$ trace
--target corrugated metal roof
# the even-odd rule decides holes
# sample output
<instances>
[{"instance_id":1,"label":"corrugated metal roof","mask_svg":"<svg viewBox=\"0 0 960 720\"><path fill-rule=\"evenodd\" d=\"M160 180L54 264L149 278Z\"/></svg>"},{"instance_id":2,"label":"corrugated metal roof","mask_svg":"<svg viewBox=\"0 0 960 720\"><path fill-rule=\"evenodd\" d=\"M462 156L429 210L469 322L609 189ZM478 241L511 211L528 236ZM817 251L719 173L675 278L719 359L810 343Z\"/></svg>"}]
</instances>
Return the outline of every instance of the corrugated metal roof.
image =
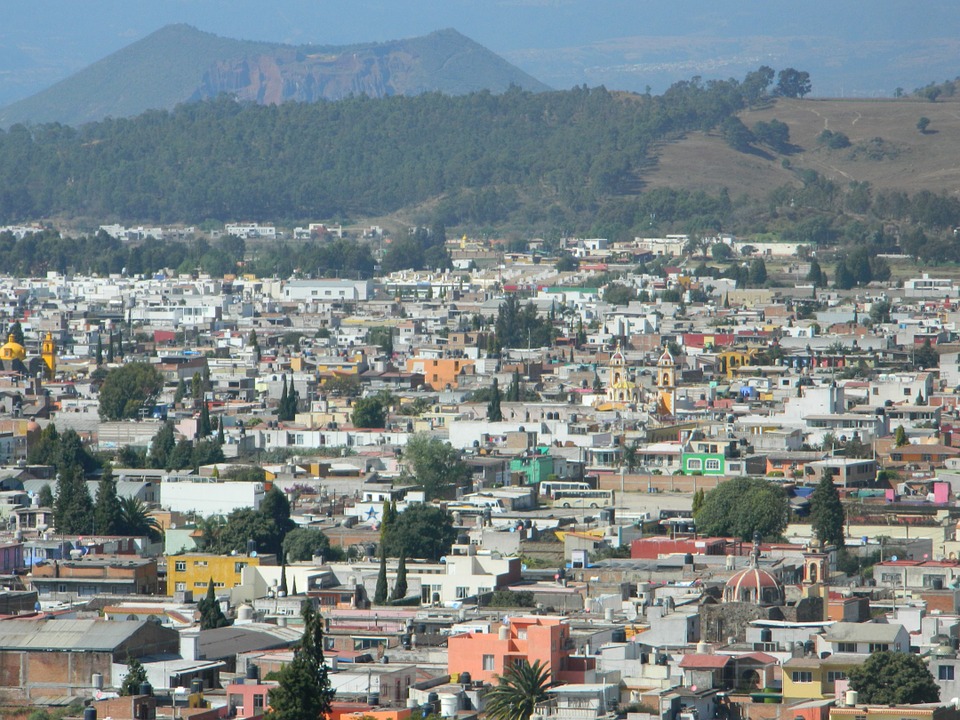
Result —
<instances>
[{"instance_id":1,"label":"corrugated metal roof","mask_svg":"<svg viewBox=\"0 0 960 720\"><path fill-rule=\"evenodd\" d=\"M0 649L8 650L15 649L83 651L112 651L145 625L147 621L109 621L93 619L47 619L43 620L12 620L0 623Z\"/></svg>"}]
</instances>

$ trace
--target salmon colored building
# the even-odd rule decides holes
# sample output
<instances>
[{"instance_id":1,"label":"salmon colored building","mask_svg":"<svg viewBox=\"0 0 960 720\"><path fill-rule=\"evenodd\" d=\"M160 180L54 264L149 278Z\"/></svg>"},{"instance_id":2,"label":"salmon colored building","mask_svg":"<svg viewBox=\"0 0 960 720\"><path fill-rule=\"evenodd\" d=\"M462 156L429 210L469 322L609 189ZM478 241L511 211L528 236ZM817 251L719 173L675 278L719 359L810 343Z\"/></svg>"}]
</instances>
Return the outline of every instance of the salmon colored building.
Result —
<instances>
[{"instance_id":1,"label":"salmon colored building","mask_svg":"<svg viewBox=\"0 0 960 720\"><path fill-rule=\"evenodd\" d=\"M509 623L502 625L497 633L467 633L451 636L448 641L448 672L453 673L469 672L472 679L493 682L511 665L523 661L533 664L538 661L550 668L551 679L569 683L582 683L595 668L593 657L573 657L573 646L566 618L558 616L525 616L510 618Z\"/></svg>"},{"instance_id":2,"label":"salmon colored building","mask_svg":"<svg viewBox=\"0 0 960 720\"><path fill-rule=\"evenodd\" d=\"M474 373L474 361L466 358L438 358L416 357L408 359L406 367L407 372L422 374L426 384L430 385L433 390L440 391L446 389L448 385L452 388L457 388L461 376Z\"/></svg>"}]
</instances>

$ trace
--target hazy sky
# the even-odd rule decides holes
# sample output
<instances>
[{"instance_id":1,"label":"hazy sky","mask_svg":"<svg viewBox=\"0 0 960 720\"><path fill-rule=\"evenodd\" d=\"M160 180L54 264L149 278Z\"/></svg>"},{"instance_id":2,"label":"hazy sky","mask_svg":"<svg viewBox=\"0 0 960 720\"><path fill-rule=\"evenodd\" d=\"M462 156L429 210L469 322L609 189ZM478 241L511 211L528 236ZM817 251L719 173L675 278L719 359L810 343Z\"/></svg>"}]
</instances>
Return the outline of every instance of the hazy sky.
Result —
<instances>
[{"instance_id":1,"label":"hazy sky","mask_svg":"<svg viewBox=\"0 0 960 720\"><path fill-rule=\"evenodd\" d=\"M182 22L227 37L294 43L345 44L415 36L446 27L453 27L556 88L583 83L638 89L649 83L657 88L680 76L743 76L741 71L768 59L782 67L788 64L812 70L815 94L879 93L895 86L957 76L955 34L960 25L960 2L953 0L796 0L790 3L767 0L683 0L669 3L640 0L44 0L6 3L0 28L0 105L31 93L168 24Z\"/></svg>"}]
</instances>

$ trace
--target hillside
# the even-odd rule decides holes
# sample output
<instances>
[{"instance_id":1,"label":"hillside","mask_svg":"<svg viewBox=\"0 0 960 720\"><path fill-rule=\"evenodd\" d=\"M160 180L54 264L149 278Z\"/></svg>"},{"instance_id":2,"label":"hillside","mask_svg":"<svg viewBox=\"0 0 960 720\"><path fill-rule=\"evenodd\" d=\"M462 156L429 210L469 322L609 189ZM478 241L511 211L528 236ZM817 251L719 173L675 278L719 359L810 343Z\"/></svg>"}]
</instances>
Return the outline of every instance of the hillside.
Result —
<instances>
[{"instance_id":1,"label":"hillside","mask_svg":"<svg viewBox=\"0 0 960 720\"><path fill-rule=\"evenodd\" d=\"M804 100L780 99L765 109L741 112L739 116L748 127L775 119L788 124L795 151L785 155L760 147L756 153L740 153L727 145L718 131L690 133L679 141L659 145L653 153L657 164L643 177L648 188L679 186L713 192L724 186L732 193L764 198L773 187L797 181L796 170L811 169L844 187L853 182L868 182L876 190L901 190L912 193L924 190L956 196L960 193L960 103L952 101L930 103L913 97L896 100ZM852 147L831 150L816 140L824 129L848 135ZM931 123L924 134L916 126L921 117L928 117Z\"/></svg>"},{"instance_id":2,"label":"hillside","mask_svg":"<svg viewBox=\"0 0 960 720\"><path fill-rule=\"evenodd\" d=\"M337 47L295 46L234 40L206 33L186 25L169 25L105 58L40 93L0 109L0 128L16 123L58 122L72 126L109 117L129 117L151 109L171 109L179 103L228 93L242 100L263 103L334 100L353 95L385 96L412 95L433 91L456 95L484 89L499 93L514 85L533 91L547 90L546 86L454 30L442 30L422 37L383 43Z\"/></svg>"}]
</instances>

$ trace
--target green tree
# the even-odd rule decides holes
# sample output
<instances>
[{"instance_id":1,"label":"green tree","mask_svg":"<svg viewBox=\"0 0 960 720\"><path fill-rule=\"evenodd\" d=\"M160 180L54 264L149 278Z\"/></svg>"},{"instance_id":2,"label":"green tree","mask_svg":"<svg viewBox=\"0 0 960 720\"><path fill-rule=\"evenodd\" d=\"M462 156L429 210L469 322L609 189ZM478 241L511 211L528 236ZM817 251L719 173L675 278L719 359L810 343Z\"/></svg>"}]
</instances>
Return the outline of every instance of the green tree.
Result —
<instances>
[{"instance_id":1,"label":"green tree","mask_svg":"<svg viewBox=\"0 0 960 720\"><path fill-rule=\"evenodd\" d=\"M549 699L549 689L559 684L551 679L551 668L538 660L532 665L525 660L509 664L503 675L498 677L498 683L486 696L487 716L495 720L529 720L537 705Z\"/></svg>"},{"instance_id":2,"label":"green tree","mask_svg":"<svg viewBox=\"0 0 960 720\"><path fill-rule=\"evenodd\" d=\"M330 545L329 538L319 528L299 527L287 532L282 542L282 550L283 558L288 562L310 561L316 556L323 556L326 561L337 561L343 559L345 555L342 548Z\"/></svg>"},{"instance_id":3,"label":"green tree","mask_svg":"<svg viewBox=\"0 0 960 720\"><path fill-rule=\"evenodd\" d=\"M90 534L93 530L93 504L81 470L79 466L65 468L58 475L56 497L54 503L54 520L57 531L63 534Z\"/></svg>"},{"instance_id":4,"label":"green tree","mask_svg":"<svg viewBox=\"0 0 960 720\"><path fill-rule=\"evenodd\" d=\"M201 409L200 420L198 426L198 434L200 438L206 438L210 436L212 432L212 427L209 412L209 408L207 403L203 402Z\"/></svg>"},{"instance_id":5,"label":"green tree","mask_svg":"<svg viewBox=\"0 0 960 720\"><path fill-rule=\"evenodd\" d=\"M487 409L487 420L490 422L499 422L503 420L501 405L502 396L498 384L498 380L494 376L492 383L492 390L490 400Z\"/></svg>"},{"instance_id":6,"label":"green tree","mask_svg":"<svg viewBox=\"0 0 960 720\"><path fill-rule=\"evenodd\" d=\"M405 479L413 482L423 488L428 500L445 497L454 488L466 484L470 478L470 470L461 459L459 452L442 439L421 433L412 436L404 447L403 454L408 470Z\"/></svg>"},{"instance_id":7,"label":"green tree","mask_svg":"<svg viewBox=\"0 0 960 720\"><path fill-rule=\"evenodd\" d=\"M903 425L899 425L896 429L894 435L894 439L895 447L902 447L910 443L907 434Z\"/></svg>"},{"instance_id":8,"label":"green tree","mask_svg":"<svg viewBox=\"0 0 960 720\"><path fill-rule=\"evenodd\" d=\"M374 605L382 605L386 603L388 595L387 568L385 548L381 542L379 562L379 569L373 601Z\"/></svg>"},{"instance_id":9,"label":"green tree","mask_svg":"<svg viewBox=\"0 0 960 720\"><path fill-rule=\"evenodd\" d=\"M940 698L940 690L922 656L909 652L880 651L872 653L863 664L853 667L848 672L849 688L858 692L860 703L875 705L909 705L922 703L937 702Z\"/></svg>"},{"instance_id":10,"label":"green tree","mask_svg":"<svg viewBox=\"0 0 960 720\"><path fill-rule=\"evenodd\" d=\"M933 347L929 337L925 339L921 348L914 351L914 363L918 368L925 369L935 368L939 366L939 353Z\"/></svg>"},{"instance_id":11,"label":"green tree","mask_svg":"<svg viewBox=\"0 0 960 720\"><path fill-rule=\"evenodd\" d=\"M179 405L183 400L186 395L187 391L185 380L181 378L177 386L174 396L173 400L175 405Z\"/></svg>"},{"instance_id":12,"label":"green tree","mask_svg":"<svg viewBox=\"0 0 960 720\"><path fill-rule=\"evenodd\" d=\"M382 527L381 544L386 554L392 557L416 558L436 561L448 552L456 536L456 532L454 528L449 514L437 507L424 504L409 505L389 525Z\"/></svg>"},{"instance_id":13,"label":"green tree","mask_svg":"<svg viewBox=\"0 0 960 720\"><path fill-rule=\"evenodd\" d=\"M207 591L205 597L198 602L198 609L200 613L200 630L206 630L215 629L227 626L231 624L224 614L215 594L214 583L211 576L207 584Z\"/></svg>"},{"instance_id":14,"label":"green tree","mask_svg":"<svg viewBox=\"0 0 960 720\"><path fill-rule=\"evenodd\" d=\"M824 279L823 272L819 263L816 259L812 259L810 263L810 268L806 278L806 280L812 283L816 287L823 287L824 283Z\"/></svg>"},{"instance_id":15,"label":"green tree","mask_svg":"<svg viewBox=\"0 0 960 720\"><path fill-rule=\"evenodd\" d=\"M751 146L755 139L753 134L741 120L734 116L729 116L723 120L720 126L721 135L726 143L732 148L741 152L745 152L751 149Z\"/></svg>"},{"instance_id":16,"label":"green tree","mask_svg":"<svg viewBox=\"0 0 960 720\"><path fill-rule=\"evenodd\" d=\"M699 513L703 506L705 501L705 492L703 488L696 490L693 496L692 503L692 512L695 517Z\"/></svg>"},{"instance_id":17,"label":"green tree","mask_svg":"<svg viewBox=\"0 0 960 720\"><path fill-rule=\"evenodd\" d=\"M259 509L259 513L267 517L275 524L278 533L284 536L296 527L291 518L291 509L289 501L284 493L277 486L273 486L264 496Z\"/></svg>"},{"instance_id":18,"label":"green tree","mask_svg":"<svg viewBox=\"0 0 960 720\"><path fill-rule=\"evenodd\" d=\"M158 542L162 537L161 527L156 518L150 516L148 508L139 498L130 496L119 499L121 534L133 537L148 537L151 541Z\"/></svg>"},{"instance_id":19,"label":"green tree","mask_svg":"<svg viewBox=\"0 0 960 720\"><path fill-rule=\"evenodd\" d=\"M379 398L375 396L371 396L358 399L354 402L351 417L352 424L357 428L381 428L385 427L386 421L386 412L384 406Z\"/></svg>"},{"instance_id":20,"label":"green tree","mask_svg":"<svg viewBox=\"0 0 960 720\"><path fill-rule=\"evenodd\" d=\"M18 319L9 327L9 335L13 336L13 341L19 345L23 345L25 340L21 323Z\"/></svg>"},{"instance_id":21,"label":"green tree","mask_svg":"<svg viewBox=\"0 0 960 720\"><path fill-rule=\"evenodd\" d=\"M116 490L116 482L113 476L111 467L108 463L98 484L94 506L94 533L101 535L119 535L122 528L121 520L120 505Z\"/></svg>"},{"instance_id":22,"label":"green tree","mask_svg":"<svg viewBox=\"0 0 960 720\"><path fill-rule=\"evenodd\" d=\"M39 507L52 508L54 503L54 499L52 490L49 484L44 484L41 488L38 494L38 503Z\"/></svg>"},{"instance_id":23,"label":"green tree","mask_svg":"<svg viewBox=\"0 0 960 720\"><path fill-rule=\"evenodd\" d=\"M405 556L401 553L398 566L395 584L390 599L395 601L404 599L407 595L407 579L406 560Z\"/></svg>"},{"instance_id":24,"label":"green tree","mask_svg":"<svg viewBox=\"0 0 960 720\"><path fill-rule=\"evenodd\" d=\"M798 71L793 68L787 68L782 70L778 74L778 79L776 87L776 93L782 97L793 98L802 98L812 90L809 73L802 71Z\"/></svg>"},{"instance_id":25,"label":"green tree","mask_svg":"<svg viewBox=\"0 0 960 720\"><path fill-rule=\"evenodd\" d=\"M163 377L151 364L134 362L112 369L108 372L100 389L99 409L101 417L108 420L135 419L139 416L140 409L149 401L153 399L163 386Z\"/></svg>"},{"instance_id":26,"label":"green tree","mask_svg":"<svg viewBox=\"0 0 960 720\"><path fill-rule=\"evenodd\" d=\"M501 589L493 591L489 603L489 607L534 607L536 603L534 593L530 591L515 591L507 589Z\"/></svg>"},{"instance_id":27,"label":"green tree","mask_svg":"<svg viewBox=\"0 0 960 720\"><path fill-rule=\"evenodd\" d=\"M163 424L154 437L151 443L148 457L148 461L151 467L159 469L166 469L171 467L169 464L170 457L176 445L176 441L173 422L169 420Z\"/></svg>"},{"instance_id":28,"label":"green tree","mask_svg":"<svg viewBox=\"0 0 960 720\"><path fill-rule=\"evenodd\" d=\"M732 537L751 540L756 531L764 537L773 538L781 535L786 526L789 511L788 500L782 488L761 478L737 477L722 483L705 495L703 506L695 517L698 531L701 535Z\"/></svg>"},{"instance_id":29,"label":"green tree","mask_svg":"<svg viewBox=\"0 0 960 720\"><path fill-rule=\"evenodd\" d=\"M764 260L761 258L755 258L751 260L749 268L749 283L751 287L761 287L766 283L768 275Z\"/></svg>"},{"instance_id":30,"label":"green tree","mask_svg":"<svg viewBox=\"0 0 960 720\"><path fill-rule=\"evenodd\" d=\"M127 663L127 671L119 689L120 696L128 696L140 694L140 688L143 683L147 682L147 677L146 670L138 659L134 658L128 658Z\"/></svg>"},{"instance_id":31,"label":"green tree","mask_svg":"<svg viewBox=\"0 0 960 720\"><path fill-rule=\"evenodd\" d=\"M815 489L811 497L811 519L813 532L823 545L833 545L840 549L844 548L844 538L845 512L839 494L831 476L824 475Z\"/></svg>"},{"instance_id":32,"label":"green tree","mask_svg":"<svg viewBox=\"0 0 960 720\"><path fill-rule=\"evenodd\" d=\"M304 631L300 644L294 651L292 662L285 666L279 674L278 685L269 691L269 709L264 720L315 720L329 715L334 692L330 684L323 651L323 624L321 616L317 614L311 602L304 602L302 608Z\"/></svg>"},{"instance_id":33,"label":"green tree","mask_svg":"<svg viewBox=\"0 0 960 720\"><path fill-rule=\"evenodd\" d=\"M603 297L604 301L616 305L627 305L636 298L636 293L634 289L626 285L618 283L611 283L605 288Z\"/></svg>"},{"instance_id":34,"label":"green tree","mask_svg":"<svg viewBox=\"0 0 960 720\"><path fill-rule=\"evenodd\" d=\"M99 368L103 363L103 352L102 335L98 332L96 351L96 363Z\"/></svg>"},{"instance_id":35,"label":"green tree","mask_svg":"<svg viewBox=\"0 0 960 720\"><path fill-rule=\"evenodd\" d=\"M725 262L730 260L733 256L733 251L731 247L725 243L714 243L710 249L711 257L718 262Z\"/></svg>"},{"instance_id":36,"label":"green tree","mask_svg":"<svg viewBox=\"0 0 960 720\"><path fill-rule=\"evenodd\" d=\"M922 135L926 133L931 121L928 117L922 116L917 122L916 126Z\"/></svg>"}]
</instances>

